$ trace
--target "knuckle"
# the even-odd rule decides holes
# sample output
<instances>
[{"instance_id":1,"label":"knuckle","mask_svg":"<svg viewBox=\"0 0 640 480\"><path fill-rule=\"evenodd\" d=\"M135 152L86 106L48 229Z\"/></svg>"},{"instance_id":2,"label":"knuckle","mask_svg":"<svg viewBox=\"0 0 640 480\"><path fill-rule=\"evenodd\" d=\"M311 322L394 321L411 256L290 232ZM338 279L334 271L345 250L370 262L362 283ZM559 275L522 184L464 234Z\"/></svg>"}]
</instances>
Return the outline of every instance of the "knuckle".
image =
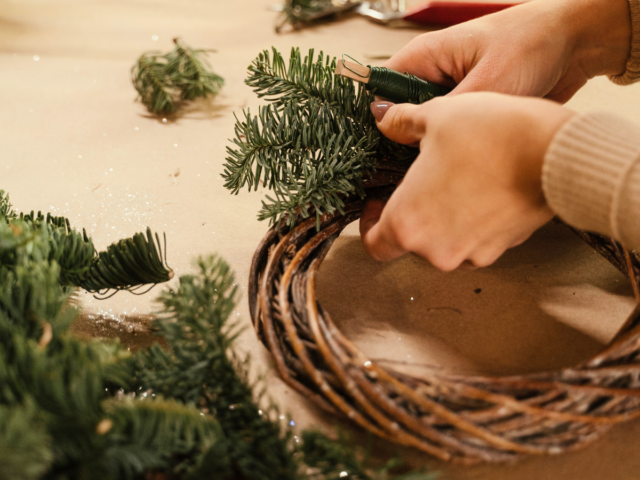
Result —
<instances>
[{"instance_id":1,"label":"knuckle","mask_svg":"<svg viewBox=\"0 0 640 480\"><path fill-rule=\"evenodd\" d=\"M503 251L483 251L475 254L471 256L470 261L474 266L479 268L486 267L491 265L502 255Z\"/></svg>"},{"instance_id":2,"label":"knuckle","mask_svg":"<svg viewBox=\"0 0 640 480\"><path fill-rule=\"evenodd\" d=\"M448 247L444 247L440 246L434 253L432 257L428 258L432 265L441 271L448 272L455 270L462 264L465 259L465 255L463 249L461 248L449 245Z\"/></svg>"},{"instance_id":3,"label":"knuckle","mask_svg":"<svg viewBox=\"0 0 640 480\"><path fill-rule=\"evenodd\" d=\"M364 249L368 255L375 259L375 260L380 261L380 247L377 242L373 239L371 235L366 235L362 237L362 241Z\"/></svg>"},{"instance_id":4,"label":"knuckle","mask_svg":"<svg viewBox=\"0 0 640 480\"><path fill-rule=\"evenodd\" d=\"M414 249L415 223L411 221L408 215L404 214L405 215L398 215L393 217L390 223L390 232L395 238L396 243L403 249L406 251L415 251Z\"/></svg>"},{"instance_id":5,"label":"knuckle","mask_svg":"<svg viewBox=\"0 0 640 480\"><path fill-rule=\"evenodd\" d=\"M389 114L390 112L389 129L400 132L406 127L406 107L399 105L390 109Z\"/></svg>"},{"instance_id":6,"label":"knuckle","mask_svg":"<svg viewBox=\"0 0 640 480\"><path fill-rule=\"evenodd\" d=\"M439 254L429 259L430 263L436 268L444 272L449 272L455 270L461 263L461 261L452 255L448 254Z\"/></svg>"}]
</instances>

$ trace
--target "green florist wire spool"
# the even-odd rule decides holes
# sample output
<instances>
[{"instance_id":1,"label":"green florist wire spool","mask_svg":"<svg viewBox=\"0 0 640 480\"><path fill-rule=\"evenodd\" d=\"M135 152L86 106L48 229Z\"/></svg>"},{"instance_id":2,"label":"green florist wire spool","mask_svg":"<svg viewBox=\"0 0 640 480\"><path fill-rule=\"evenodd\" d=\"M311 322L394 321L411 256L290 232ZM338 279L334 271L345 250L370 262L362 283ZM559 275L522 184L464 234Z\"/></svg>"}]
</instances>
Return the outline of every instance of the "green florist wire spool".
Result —
<instances>
[{"instance_id":1,"label":"green florist wire spool","mask_svg":"<svg viewBox=\"0 0 640 480\"><path fill-rule=\"evenodd\" d=\"M436 96L443 96L450 92L451 88L429 82L409 74L404 74L384 67L366 66L361 64L345 54L342 60L338 62L335 73L342 76L347 77L364 84L366 89L376 95L397 103L422 103ZM352 61L344 59L349 57Z\"/></svg>"}]
</instances>

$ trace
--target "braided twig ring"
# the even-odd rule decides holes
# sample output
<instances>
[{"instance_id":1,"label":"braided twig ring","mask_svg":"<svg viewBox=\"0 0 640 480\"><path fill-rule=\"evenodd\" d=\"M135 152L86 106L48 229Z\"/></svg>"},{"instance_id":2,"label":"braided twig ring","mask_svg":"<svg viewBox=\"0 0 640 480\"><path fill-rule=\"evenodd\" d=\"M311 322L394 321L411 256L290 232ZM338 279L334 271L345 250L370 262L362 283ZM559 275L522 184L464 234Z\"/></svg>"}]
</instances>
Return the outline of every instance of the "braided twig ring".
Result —
<instances>
[{"instance_id":1,"label":"braided twig ring","mask_svg":"<svg viewBox=\"0 0 640 480\"><path fill-rule=\"evenodd\" d=\"M294 230L271 228L254 254L250 275L249 296L252 322L260 338L273 355L278 372L285 382L327 410L343 414L370 432L403 445L413 446L441 459L467 463L510 460L529 454L553 454L575 449L597 438L612 425L640 415L640 308L636 308L612 341L596 356L576 366L552 372L503 377L459 376L431 373L413 377L382 366L369 359L338 330L315 296L315 275L335 239L346 226L359 217L362 203L354 202L346 206L344 214L321 217L321 229L316 231L316 219L301 222ZM638 293L639 259L606 237L577 231L578 235L630 278Z\"/></svg>"}]
</instances>

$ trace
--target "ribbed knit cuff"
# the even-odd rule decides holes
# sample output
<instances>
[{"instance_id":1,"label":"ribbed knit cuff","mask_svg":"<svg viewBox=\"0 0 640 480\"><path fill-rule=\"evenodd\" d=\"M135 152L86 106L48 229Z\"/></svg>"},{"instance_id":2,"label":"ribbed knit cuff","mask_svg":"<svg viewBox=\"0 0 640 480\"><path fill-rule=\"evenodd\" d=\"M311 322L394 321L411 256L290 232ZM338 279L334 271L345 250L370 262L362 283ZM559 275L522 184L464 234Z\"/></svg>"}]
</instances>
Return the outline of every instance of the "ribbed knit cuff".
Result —
<instances>
[{"instance_id":1,"label":"ribbed knit cuff","mask_svg":"<svg viewBox=\"0 0 640 480\"><path fill-rule=\"evenodd\" d=\"M544 159L542 180L545 197L551 209L566 222L577 228L615 237L628 248L640 248L640 128L617 116L604 112L593 112L575 116L563 125L550 144Z\"/></svg>"},{"instance_id":2,"label":"ribbed knit cuff","mask_svg":"<svg viewBox=\"0 0 640 480\"><path fill-rule=\"evenodd\" d=\"M629 0L632 33L631 38L631 48L625 71L620 75L612 76L608 77L615 83L622 85L626 85L634 82L640 80L640 0Z\"/></svg>"}]
</instances>

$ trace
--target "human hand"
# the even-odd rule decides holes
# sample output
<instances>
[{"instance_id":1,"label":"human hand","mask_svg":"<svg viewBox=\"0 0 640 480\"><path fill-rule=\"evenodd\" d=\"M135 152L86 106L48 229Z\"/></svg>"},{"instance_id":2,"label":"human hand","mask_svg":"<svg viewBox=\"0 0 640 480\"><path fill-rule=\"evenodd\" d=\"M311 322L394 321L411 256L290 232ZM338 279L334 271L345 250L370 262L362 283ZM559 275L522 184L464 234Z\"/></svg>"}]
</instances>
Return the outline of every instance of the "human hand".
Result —
<instances>
[{"instance_id":1,"label":"human hand","mask_svg":"<svg viewBox=\"0 0 640 480\"><path fill-rule=\"evenodd\" d=\"M384 102L373 102L372 107L380 131L391 140L404 144L420 144L420 154L386 204L379 201L368 201L360 221L360 232L366 251L378 260L390 260L410 251L424 257L439 269L449 271L466 262L478 267L490 265L507 249L521 243L553 216L543 196L541 181L544 155L555 133L574 113L556 103L541 99L514 97L492 93L468 93L453 97L440 97L420 105L391 105L385 113Z\"/></svg>"},{"instance_id":2,"label":"human hand","mask_svg":"<svg viewBox=\"0 0 640 480\"><path fill-rule=\"evenodd\" d=\"M562 103L567 101L591 78L597 75L615 75L623 73L630 49L631 27L628 0L536 0L442 30L426 33L417 37L390 59L384 66L402 72L407 72L429 81L455 87L452 94L474 91L492 91L517 95L546 97Z\"/></svg>"}]
</instances>

